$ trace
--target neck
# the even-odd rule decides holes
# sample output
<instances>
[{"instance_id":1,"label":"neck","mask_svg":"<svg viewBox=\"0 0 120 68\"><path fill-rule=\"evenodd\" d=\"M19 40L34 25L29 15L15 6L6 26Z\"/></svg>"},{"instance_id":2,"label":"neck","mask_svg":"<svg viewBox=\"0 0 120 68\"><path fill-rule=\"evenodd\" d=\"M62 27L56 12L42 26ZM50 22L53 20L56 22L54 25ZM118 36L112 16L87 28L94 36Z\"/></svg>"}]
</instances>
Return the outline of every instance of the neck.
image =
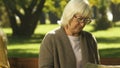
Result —
<instances>
[{"instance_id":1,"label":"neck","mask_svg":"<svg viewBox=\"0 0 120 68\"><path fill-rule=\"evenodd\" d=\"M70 31L67 27L64 27L64 29L67 35L74 36L79 36L81 34L77 33L74 33Z\"/></svg>"}]
</instances>

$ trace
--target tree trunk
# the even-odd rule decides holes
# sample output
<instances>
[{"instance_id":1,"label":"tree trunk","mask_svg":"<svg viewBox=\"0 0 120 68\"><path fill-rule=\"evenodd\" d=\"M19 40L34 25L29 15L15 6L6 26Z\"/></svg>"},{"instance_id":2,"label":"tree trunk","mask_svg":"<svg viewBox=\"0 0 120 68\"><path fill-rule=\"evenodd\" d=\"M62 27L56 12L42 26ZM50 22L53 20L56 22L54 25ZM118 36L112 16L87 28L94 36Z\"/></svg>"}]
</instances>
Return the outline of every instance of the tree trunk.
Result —
<instances>
[{"instance_id":1,"label":"tree trunk","mask_svg":"<svg viewBox=\"0 0 120 68\"><path fill-rule=\"evenodd\" d=\"M45 23L46 21L46 17L44 12L42 12L40 18L40 24L47 24Z\"/></svg>"},{"instance_id":2,"label":"tree trunk","mask_svg":"<svg viewBox=\"0 0 120 68\"><path fill-rule=\"evenodd\" d=\"M50 11L48 14L49 14L49 19L51 24L57 24L57 22L59 19L55 14Z\"/></svg>"},{"instance_id":3,"label":"tree trunk","mask_svg":"<svg viewBox=\"0 0 120 68\"><path fill-rule=\"evenodd\" d=\"M103 6L99 8L99 13L97 18L96 19L95 30L105 30L111 27L112 25L112 23L108 20L107 15L107 11L106 6Z\"/></svg>"},{"instance_id":4,"label":"tree trunk","mask_svg":"<svg viewBox=\"0 0 120 68\"><path fill-rule=\"evenodd\" d=\"M24 17L21 19L21 26L20 24L19 29L16 29L18 30L14 32L13 35L16 36L25 36L29 37L33 34L35 29L37 25L37 21L39 20L34 20L36 19L31 17L33 16L28 16L28 15Z\"/></svg>"},{"instance_id":5,"label":"tree trunk","mask_svg":"<svg viewBox=\"0 0 120 68\"><path fill-rule=\"evenodd\" d=\"M113 17L113 22L115 22L120 21L120 12L119 7L120 9L120 4L117 4L111 3L111 7L110 5L112 11Z\"/></svg>"},{"instance_id":6,"label":"tree trunk","mask_svg":"<svg viewBox=\"0 0 120 68\"><path fill-rule=\"evenodd\" d=\"M44 6L44 4L46 0L40 0L38 4L37 1L39 0L34 0L31 2L31 6L30 4L28 8L27 8L23 6L20 7L23 8L24 12L24 14L20 13L20 10L16 8L15 0L14 2L13 2L9 0L10 1L6 0L3 0L6 7L8 11L8 14L10 21L13 33L12 35L14 36L18 36L29 37L33 35L38 22L43 8ZM18 16L20 20L20 23L17 22L16 16ZM34 9L34 13L33 11ZM34 8L35 7L37 8Z\"/></svg>"}]
</instances>

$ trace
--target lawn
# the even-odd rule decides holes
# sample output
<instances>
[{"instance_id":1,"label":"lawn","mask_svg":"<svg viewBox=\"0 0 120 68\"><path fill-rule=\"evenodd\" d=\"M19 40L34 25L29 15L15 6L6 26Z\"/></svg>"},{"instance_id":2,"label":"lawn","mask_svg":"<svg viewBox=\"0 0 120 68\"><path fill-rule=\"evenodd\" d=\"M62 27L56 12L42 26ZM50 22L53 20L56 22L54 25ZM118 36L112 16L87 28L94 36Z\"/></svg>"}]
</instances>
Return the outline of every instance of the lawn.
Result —
<instances>
[{"instance_id":1,"label":"lawn","mask_svg":"<svg viewBox=\"0 0 120 68\"><path fill-rule=\"evenodd\" d=\"M7 34L8 38L8 56L11 57L38 57L40 45L43 38L45 34L46 33L51 30L59 26L60 25L55 25L51 24L53 25L38 25L35 31L35 34L30 38L25 38L11 37L11 34L12 32L10 28L5 28L3 29L6 34ZM120 58L120 27L119 23L116 27L111 28L107 30L93 31L93 28L91 24L89 25L88 25L83 29L90 32L94 35L95 35L96 38L98 42L98 46L100 54L101 57L108 58L114 57L115 58Z\"/></svg>"}]
</instances>

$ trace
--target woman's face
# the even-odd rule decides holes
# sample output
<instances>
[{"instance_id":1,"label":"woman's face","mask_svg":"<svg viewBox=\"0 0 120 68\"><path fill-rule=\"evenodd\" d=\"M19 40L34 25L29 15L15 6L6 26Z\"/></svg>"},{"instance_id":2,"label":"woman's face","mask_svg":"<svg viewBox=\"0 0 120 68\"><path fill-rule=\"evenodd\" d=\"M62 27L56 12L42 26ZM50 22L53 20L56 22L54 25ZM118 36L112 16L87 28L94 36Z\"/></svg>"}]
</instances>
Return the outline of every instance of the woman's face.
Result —
<instances>
[{"instance_id":1,"label":"woman's face","mask_svg":"<svg viewBox=\"0 0 120 68\"><path fill-rule=\"evenodd\" d=\"M91 19L86 17L82 17L79 15L74 15L70 21L67 27L70 33L74 35L79 35L80 31L85 27L85 25L91 21Z\"/></svg>"}]
</instances>

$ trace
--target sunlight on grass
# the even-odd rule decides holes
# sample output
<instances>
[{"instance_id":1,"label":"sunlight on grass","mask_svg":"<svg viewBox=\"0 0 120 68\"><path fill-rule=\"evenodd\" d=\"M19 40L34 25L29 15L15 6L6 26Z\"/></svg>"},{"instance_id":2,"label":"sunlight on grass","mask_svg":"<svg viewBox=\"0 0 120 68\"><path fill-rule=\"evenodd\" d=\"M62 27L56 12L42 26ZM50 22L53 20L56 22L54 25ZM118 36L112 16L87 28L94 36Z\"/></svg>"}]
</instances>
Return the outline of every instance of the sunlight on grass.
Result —
<instances>
[{"instance_id":1,"label":"sunlight on grass","mask_svg":"<svg viewBox=\"0 0 120 68\"><path fill-rule=\"evenodd\" d=\"M103 49L116 48L120 48L120 44L113 44L109 43L111 44L99 43L98 46L99 49Z\"/></svg>"},{"instance_id":2,"label":"sunlight on grass","mask_svg":"<svg viewBox=\"0 0 120 68\"><path fill-rule=\"evenodd\" d=\"M94 32L92 33L97 37L104 37L108 38L115 37L120 37L120 29L118 28L111 28L107 30L105 30Z\"/></svg>"},{"instance_id":3,"label":"sunlight on grass","mask_svg":"<svg viewBox=\"0 0 120 68\"><path fill-rule=\"evenodd\" d=\"M35 31L35 34L45 34L49 31L59 26L58 24L51 24L53 25L48 24L46 25L38 25Z\"/></svg>"},{"instance_id":4,"label":"sunlight on grass","mask_svg":"<svg viewBox=\"0 0 120 68\"><path fill-rule=\"evenodd\" d=\"M8 48L11 49L17 49L15 48L20 49L26 49L25 47L27 47L27 49L34 49L39 49L40 45L39 47L38 44L28 44L20 45L22 44L17 44L17 47L16 44L11 44L13 45L9 45Z\"/></svg>"},{"instance_id":5,"label":"sunlight on grass","mask_svg":"<svg viewBox=\"0 0 120 68\"><path fill-rule=\"evenodd\" d=\"M3 28L3 31L7 34L8 34L12 33L12 29L10 28Z\"/></svg>"},{"instance_id":6,"label":"sunlight on grass","mask_svg":"<svg viewBox=\"0 0 120 68\"><path fill-rule=\"evenodd\" d=\"M8 48L9 51L8 52L9 57L14 57L12 56L17 57L29 57L27 56L32 57L38 57L40 45L36 44L27 44L23 45L19 44L20 45L15 46L17 45L9 45ZM30 56L30 54L31 54L31 55Z\"/></svg>"},{"instance_id":7,"label":"sunlight on grass","mask_svg":"<svg viewBox=\"0 0 120 68\"><path fill-rule=\"evenodd\" d=\"M92 25L92 24L89 24L85 26L83 30L87 31L91 31L95 28L91 27Z\"/></svg>"}]
</instances>

